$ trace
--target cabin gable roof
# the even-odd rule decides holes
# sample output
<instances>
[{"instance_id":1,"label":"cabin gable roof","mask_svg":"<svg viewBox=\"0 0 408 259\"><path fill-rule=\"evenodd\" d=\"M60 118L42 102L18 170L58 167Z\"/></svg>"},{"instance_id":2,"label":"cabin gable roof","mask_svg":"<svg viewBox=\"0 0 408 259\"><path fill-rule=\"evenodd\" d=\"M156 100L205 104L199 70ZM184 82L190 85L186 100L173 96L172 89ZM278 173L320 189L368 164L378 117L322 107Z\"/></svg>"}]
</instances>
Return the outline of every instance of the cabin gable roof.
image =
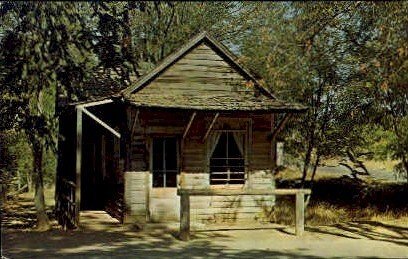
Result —
<instances>
[{"instance_id":1,"label":"cabin gable roof","mask_svg":"<svg viewBox=\"0 0 408 259\"><path fill-rule=\"evenodd\" d=\"M271 98L276 99L276 97L267 89L261 85L250 71L237 62L238 58L222 44L216 40L206 32L202 32L193 38L175 52L168 56L153 69L132 85L122 91L125 96L139 91L145 87L167 69L173 65L178 61L201 45L205 45L212 49L215 53L231 66L234 70L243 76L248 82L252 81L254 87L258 88L262 93Z\"/></svg>"},{"instance_id":2,"label":"cabin gable roof","mask_svg":"<svg viewBox=\"0 0 408 259\"><path fill-rule=\"evenodd\" d=\"M125 101L139 107L173 108L195 110L232 111L238 110L245 111L289 111L298 112L303 111L307 108L298 104L285 102L278 99L266 88L258 82L254 75L237 61L237 57L223 45L205 32L195 37L175 52L164 59L161 63L135 83L121 92Z\"/></svg>"}]
</instances>

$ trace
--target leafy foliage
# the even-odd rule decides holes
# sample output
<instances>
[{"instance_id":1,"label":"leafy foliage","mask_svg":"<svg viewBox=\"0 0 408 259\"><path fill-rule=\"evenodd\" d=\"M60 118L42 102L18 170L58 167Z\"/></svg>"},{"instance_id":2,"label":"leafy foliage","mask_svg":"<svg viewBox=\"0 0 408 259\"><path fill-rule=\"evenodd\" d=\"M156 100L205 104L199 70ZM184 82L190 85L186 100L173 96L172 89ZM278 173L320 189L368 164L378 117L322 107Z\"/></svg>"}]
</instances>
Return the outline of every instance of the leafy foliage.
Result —
<instances>
[{"instance_id":1,"label":"leafy foliage","mask_svg":"<svg viewBox=\"0 0 408 259\"><path fill-rule=\"evenodd\" d=\"M347 156L350 152L369 153L367 145L373 145L372 141L375 136L366 131L371 128L394 135L386 138L389 144L394 143L392 147L388 144L383 146L392 149L393 157L406 162L406 128L405 121L408 101L406 81L406 49L407 7L406 3L378 3L346 2L326 3L265 3L258 17L251 21L253 30L249 31L241 47L242 61L260 73L272 90L280 97L304 103L309 106L309 112L288 124L286 135L287 146L292 154L303 158L303 180L308 174L310 163L314 160L314 171L320 162L320 158L330 158L336 156ZM362 131L368 134L362 135Z\"/></svg>"},{"instance_id":2,"label":"leafy foliage","mask_svg":"<svg viewBox=\"0 0 408 259\"><path fill-rule=\"evenodd\" d=\"M408 174L408 88L407 83L408 29L408 4L404 2L383 3L361 2L321 2L317 3L287 2L262 3L250 2L163 2L0 2L0 9L0 127L3 142L9 146L0 153L6 163L1 167L12 175L18 171L25 172L32 171L41 186L44 171L51 182L56 158L52 151L56 149L58 103L92 99L96 89L99 96L126 87L199 31L207 30L240 55L240 61L258 73L277 96L306 104L310 107L306 115L298 116L288 124L286 133L287 146L292 155L303 158L303 179L311 172L313 177L321 159L350 154L367 154L378 158L391 157L399 160L398 171ZM19 158L14 161L11 157L18 154Z\"/></svg>"}]
</instances>

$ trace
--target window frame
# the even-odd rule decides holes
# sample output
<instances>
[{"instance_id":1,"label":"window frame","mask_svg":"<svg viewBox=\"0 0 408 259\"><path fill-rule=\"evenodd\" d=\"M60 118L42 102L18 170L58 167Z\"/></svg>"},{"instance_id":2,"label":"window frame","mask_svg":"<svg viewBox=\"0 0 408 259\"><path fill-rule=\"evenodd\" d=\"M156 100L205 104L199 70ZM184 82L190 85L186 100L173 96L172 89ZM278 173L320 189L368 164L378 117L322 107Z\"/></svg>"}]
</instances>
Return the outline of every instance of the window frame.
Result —
<instances>
[{"instance_id":1,"label":"window frame","mask_svg":"<svg viewBox=\"0 0 408 259\"><path fill-rule=\"evenodd\" d=\"M243 180L242 178L243 183L231 183L230 180L231 173L236 173L228 171L224 172L220 172L218 173L223 173L227 175L226 182L227 183L217 184L212 183L211 176L212 173L211 168L211 160L214 159L209 153L209 148L207 144L207 172L209 175L209 186L213 188L219 186L221 187L234 186L236 187L245 185L247 181L248 169L247 171L248 165L247 161L248 157L248 148L249 144L248 137L249 137L248 130L247 131L249 122L247 124L247 129L214 129L213 131L221 133L221 134L238 132L243 133L244 137L244 154L242 154L243 168ZM227 138L226 149L228 150L228 137ZM227 152L227 158L224 158L225 159L229 160L228 155L228 151ZM246 121L247 123L250 120ZM233 159L235 158L231 158L231 160ZM215 145L218 145L218 141L217 144ZM238 145L237 142L236 145Z\"/></svg>"},{"instance_id":2,"label":"window frame","mask_svg":"<svg viewBox=\"0 0 408 259\"><path fill-rule=\"evenodd\" d=\"M161 135L155 135L150 137L150 146L149 151L150 155L148 156L150 157L149 166L151 175L150 186L152 188L178 188L179 184L180 164L180 141L178 136L170 135L165 135L159 134ZM154 141L159 139L161 140L166 139L173 139L175 140L176 150L176 170L167 170L170 171L176 171L176 186L166 186L166 178L167 177L163 176L163 180L164 186L154 186L154 171L158 171L154 169L153 164L154 156L153 151L154 153ZM163 161L165 164L165 157L163 157ZM165 151L163 148L163 152L165 153Z\"/></svg>"}]
</instances>

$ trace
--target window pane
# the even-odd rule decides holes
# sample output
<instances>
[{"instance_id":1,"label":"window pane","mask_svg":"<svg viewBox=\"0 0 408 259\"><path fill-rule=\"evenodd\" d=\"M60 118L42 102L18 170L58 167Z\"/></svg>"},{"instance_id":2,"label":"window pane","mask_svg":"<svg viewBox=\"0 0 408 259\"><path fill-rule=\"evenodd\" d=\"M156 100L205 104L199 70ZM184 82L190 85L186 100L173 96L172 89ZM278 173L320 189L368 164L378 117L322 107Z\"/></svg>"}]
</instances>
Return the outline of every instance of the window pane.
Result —
<instances>
[{"instance_id":1,"label":"window pane","mask_svg":"<svg viewBox=\"0 0 408 259\"><path fill-rule=\"evenodd\" d=\"M228 157L231 158L243 158L237 144L233 135L233 133L229 132L228 135Z\"/></svg>"},{"instance_id":2,"label":"window pane","mask_svg":"<svg viewBox=\"0 0 408 259\"><path fill-rule=\"evenodd\" d=\"M163 183L164 179L163 172L159 171L153 171L153 187L163 187Z\"/></svg>"},{"instance_id":3,"label":"window pane","mask_svg":"<svg viewBox=\"0 0 408 259\"><path fill-rule=\"evenodd\" d=\"M210 160L210 184L214 185L221 184L243 184L245 181L245 173L244 160L242 155L236 142L232 132L226 132L221 134L219 141Z\"/></svg>"},{"instance_id":4,"label":"window pane","mask_svg":"<svg viewBox=\"0 0 408 259\"><path fill-rule=\"evenodd\" d=\"M174 138L167 138L163 141L165 141L165 146L166 166L166 170L176 170L177 168L177 150L176 139Z\"/></svg>"},{"instance_id":5,"label":"window pane","mask_svg":"<svg viewBox=\"0 0 408 259\"><path fill-rule=\"evenodd\" d=\"M153 170L153 187L162 187L163 185L163 171L162 173L163 167L163 143L161 139L153 139L153 166L152 164Z\"/></svg>"},{"instance_id":6,"label":"window pane","mask_svg":"<svg viewBox=\"0 0 408 259\"><path fill-rule=\"evenodd\" d=\"M166 169L166 187L177 187L177 143L175 138L166 138L165 141Z\"/></svg>"},{"instance_id":7,"label":"window pane","mask_svg":"<svg viewBox=\"0 0 408 259\"><path fill-rule=\"evenodd\" d=\"M154 139L153 142L153 170L160 170L160 171L164 169L163 164L163 143L162 139Z\"/></svg>"},{"instance_id":8,"label":"window pane","mask_svg":"<svg viewBox=\"0 0 408 259\"><path fill-rule=\"evenodd\" d=\"M212 155L213 158L226 158L227 154L227 149L226 151L227 144L226 146L227 140L227 135L224 133L222 133L215 149Z\"/></svg>"},{"instance_id":9,"label":"window pane","mask_svg":"<svg viewBox=\"0 0 408 259\"><path fill-rule=\"evenodd\" d=\"M177 174L178 170L177 165L177 138L154 138L153 141L153 166L153 187L177 187Z\"/></svg>"}]
</instances>

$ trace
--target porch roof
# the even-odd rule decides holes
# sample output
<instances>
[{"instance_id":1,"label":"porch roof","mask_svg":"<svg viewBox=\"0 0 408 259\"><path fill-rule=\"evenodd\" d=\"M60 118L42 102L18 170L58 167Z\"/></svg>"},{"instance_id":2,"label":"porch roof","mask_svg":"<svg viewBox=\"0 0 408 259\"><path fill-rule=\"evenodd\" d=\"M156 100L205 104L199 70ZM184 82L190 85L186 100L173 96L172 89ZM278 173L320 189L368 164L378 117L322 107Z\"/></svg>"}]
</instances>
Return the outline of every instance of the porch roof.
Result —
<instances>
[{"instance_id":1,"label":"porch roof","mask_svg":"<svg viewBox=\"0 0 408 259\"><path fill-rule=\"evenodd\" d=\"M287 112L303 112L308 108L303 105L270 98L266 96L262 95L255 97L252 93L231 92L228 94L201 95L175 95L163 93L163 95L154 95L138 93L127 97L126 101L138 107L157 108L169 108L191 110L214 111L254 111Z\"/></svg>"}]
</instances>

